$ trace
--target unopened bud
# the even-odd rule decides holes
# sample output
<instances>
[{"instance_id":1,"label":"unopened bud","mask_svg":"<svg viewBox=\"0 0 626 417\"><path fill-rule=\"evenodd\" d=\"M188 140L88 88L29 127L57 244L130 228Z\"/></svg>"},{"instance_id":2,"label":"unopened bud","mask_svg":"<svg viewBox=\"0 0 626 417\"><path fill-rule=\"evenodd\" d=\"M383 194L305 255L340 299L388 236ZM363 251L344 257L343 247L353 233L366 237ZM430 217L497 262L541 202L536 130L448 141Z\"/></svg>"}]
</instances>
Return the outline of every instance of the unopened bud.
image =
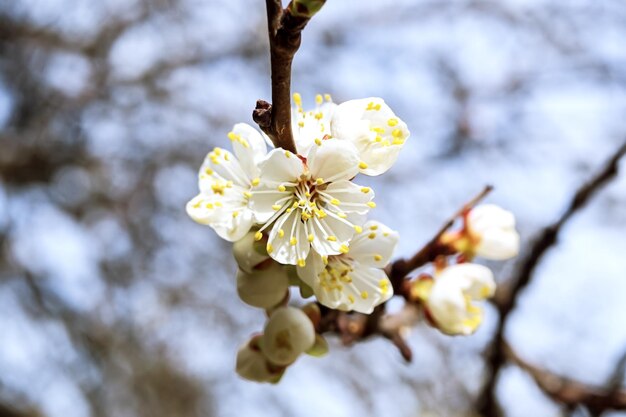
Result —
<instances>
[{"instance_id":1,"label":"unopened bud","mask_svg":"<svg viewBox=\"0 0 626 417\"><path fill-rule=\"evenodd\" d=\"M298 308L290 307L283 307L274 311L266 325L264 334L261 341L261 349L269 361L277 365L285 366L294 362L300 354L307 351L314 345L316 337L314 328L312 323L308 316Z\"/></svg>"},{"instance_id":2,"label":"unopened bud","mask_svg":"<svg viewBox=\"0 0 626 417\"><path fill-rule=\"evenodd\" d=\"M251 381L260 382L266 382L275 383L279 381L284 371L284 368L274 367L269 363L257 345L258 338L262 336L258 336L250 340L241 346L237 354L236 365L236 372L243 378Z\"/></svg>"},{"instance_id":3,"label":"unopened bud","mask_svg":"<svg viewBox=\"0 0 626 417\"><path fill-rule=\"evenodd\" d=\"M290 12L293 16L310 18L318 12L324 5L326 0L292 0L290 4Z\"/></svg>"},{"instance_id":4,"label":"unopened bud","mask_svg":"<svg viewBox=\"0 0 626 417\"><path fill-rule=\"evenodd\" d=\"M475 255L488 259L497 260L505 260L516 256L519 252L520 239L519 235L515 229L515 218L512 213L498 206L491 204L487 204L474 207L467 216L467 228L471 239L476 240Z\"/></svg>"},{"instance_id":5,"label":"unopened bud","mask_svg":"<svg viewBox=\"0 0 626 417\"><path fill-rule=\"evenodd\" d=\"M244 237L233 244L233 254L238 264L240 269L251 274L255 266L256 266L268 259L269 257L266 252L259 252L256 247L255 232L249 232Z\"/></svg>"},{"instance_id":6,"label":"unopened bud","mask_svg":"<svg viewBox=\"0 0 626 417\"><path fill-rule=\"evenodd\" d=\"M255 270L251 273L239 270L237 274L237 292L242 301L252 306L265 309L268 309L275 306L285 299L289 286L289 281L286 272L282 266L273 262L268 268L260 270Z\"/></svg>"}]
</instances>

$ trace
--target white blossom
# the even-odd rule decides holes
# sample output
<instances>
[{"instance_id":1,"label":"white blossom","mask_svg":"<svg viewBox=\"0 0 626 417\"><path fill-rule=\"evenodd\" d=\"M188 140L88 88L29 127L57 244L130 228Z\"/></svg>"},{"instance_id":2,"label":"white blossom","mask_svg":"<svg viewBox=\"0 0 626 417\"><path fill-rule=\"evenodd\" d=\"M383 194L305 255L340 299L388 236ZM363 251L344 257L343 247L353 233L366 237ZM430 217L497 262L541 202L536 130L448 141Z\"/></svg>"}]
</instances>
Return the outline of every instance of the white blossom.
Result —
<instances>
[{"instance_id":1,"label":"white blossom","mask_svg":"<svg viewBox=\"0 0 626 417\"><path fill-rule=\"evenodd\" d=\"M427 308L440 330L445 333L455 335L468 335L474 332L483 320L483 309L473 301L481 301L494 295L496 285L491 270L482 265L467 263L450 266L435 274L434 281L426 302Z\"/></svg>"},{"instance_id":2,"label":"white blossom","mask_svg":"<svg viewBox=\"0 0 626 417\"><path fill-rule=\"evenodd\" d=\"M374 194L370 188L360 186L350 181L358 172L359 158L352 143L335 139L317 140L305 158L281 149L274 149L260 165L260 175L253 182L251 206L257 221L263 225L255 236L260 239L264 230L269 229L267 248L269 255L279 263L304 266L311 247L321 256L335 255L347 251L349 242L358 227L363 223L365 215L376 204L372 201Z\"/></svg>"},{"instance_id":3,"label":"white blossom","mask_svg":"<svg viewBox=\"0 0 626 417\"><path fill-rule=\"evenodd\" d=\"M474 248L475 255L488 259L497 260L503 260L515 257L519 253L520 239L519 235L515 229L515 218L512 213L496 205L488 204L475 207L469 213L467 219L467 226L471 241L475 241Z\"/></svg>"},{"instance_id":4,"label":"white blossom","mask_svg":"<svg viewBox=\"0 0 626 417\"><path fill-rule=\"evenodd\" d=\"M363 99L351 100L340 104L332 111L331 128L331 136L342 140L346 140L354 144L358 150L361 161L360 170L364 175L380 175L389 169L395 162L410 133L405 122L397 117L382 98L371 97Z\"/></svg>"},{"instance_id":5,"label":"white blossom","mask_svg":"<svg viewBox=\"0 0 626 417\"><path fill-rule=\"evenodd\" d=\"M289 286L289 279L284 267L272 261L270 265L265 268L255 270L250 273L240 270L237 272L237 292L242 301L252 306L267 309L275 306L285 299Z\"/></svg>"},{"instance_id":6,"label":"white blossom","mask_svg":"<svg viewBox=\"0 0 626 417\"><path fill-rule=\"evenodd\" d=\"M264 333L261 340L261 350L271 363L278 365L285 366L294 362L298 356L311 348L315 342L315 332L313 324L307 315L301 310L294 307L281 307L273 312L265 327Z\"/></svg>"},{"instance_id":7,"label":"white blossom","mask_svg":"<svg viewBox=\"0 0 626 417\"><path fill-rule=\"evenodd\" d=\"M228 134L233 146L234 154L221 148L216 148L208 154L199 172L199 185L200 193L187 203L186 210L190 217L197 222L212 227L220 237L230 241L237 241L246 234L254 223L254 216L249 207L250 190L252 186L252 180L258 177L259 172L258 163L266 156L267 150L265 142L261 134L249 125L241 123L234 126L233 131Z\"/></svg>"},{"instance_id":8,"label":"white blossom","mask_svg":"<svg viewBox=\"0 0 626 417\"><path fill-rule=\"evenodd\" d=\"M383 268L388 264L398 241L398 233L375 221L368 221L350 243L349 250L342 254L323 257L311 252L305 266L298 268L298 276L312 288L317 299L320 303L330 308L346 311L352 310L367 314L371 313L376 306L388 300L393 294L393 288Z\"/></svg>"}]
</instances>

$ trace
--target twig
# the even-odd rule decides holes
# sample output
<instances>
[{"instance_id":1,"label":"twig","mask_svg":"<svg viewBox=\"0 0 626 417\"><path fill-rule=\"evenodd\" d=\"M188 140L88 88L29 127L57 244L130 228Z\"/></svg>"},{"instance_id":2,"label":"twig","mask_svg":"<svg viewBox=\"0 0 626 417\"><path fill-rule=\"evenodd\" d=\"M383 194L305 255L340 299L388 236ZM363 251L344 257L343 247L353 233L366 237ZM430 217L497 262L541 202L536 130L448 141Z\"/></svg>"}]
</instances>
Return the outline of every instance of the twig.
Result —
<instances>
[{"instance_id":1,"label":"twig","mask_svg":"<svg viewBox=\"0 0 626 417\"><path fill-rule=\"evenodd\" d=\"M491 373L477 401L477 409L482 416L489 417L495 417L501 415L495 396L495 388L499 371L506 362L506 358L502 349L504 341L504 333L508 317L517 304L518 296L531 281L535 269L547 251L556 244L558 235L563 225L593 197L606 183L617 175L619 161L626 153L626 141L595 176L588 182L582 185L575 194L567 209L555 223L543 229L533 243L529 252L521 261L521 265L516 276L511 280L509 288L501 287L496 297L496 306L500 314L500 320L493 340L486 355L486 361L491 369Z\"/></svg>"},{"instance_id":2,"label":"twig","mask_svg":"<svg viewBox=\"0 0 626 417\"><path fill-rule=\"evenodd\" d=\"M446 248L442 247L439 243L441 236L454 225L456 219L466 211L474 206L487 196L493 190L493 186L487 185L483 190L460 208L439 230L430 241L419 250L414 256L407 260L401 259L394 261L390 266L387 271L396 293L402 292L404 280L409 273L418 268L430 262L434 261L436 257L445 254Z\"/></svg>"},{"instance_id":3,"label":"twig","mask_svg":"<svg viewBox=\"0 0 626 417\"><path fill-rule=\"evenodd\" d=\"M542 369L531 364L517 355L509 345L505 343L500 347L508 361L524 370L531 376L544 393L556 401L567 406L571 406L582 405L589 409L592 414L597 415L605 411L612 410L626 410L626 390L587 385L577 381L564 377L556 375L549 371Z\"/></svg>"},{"instance_id":4,"label":"twig","mask_svg":"<svg viewBox=\"0 0 626 417\"><path fill-rule=\"evenodd\" d=\"M272 104L262 100L258 100L253 115L253 119L270 138L276 147L280 147L295 153L297 152L291 126L291 71L293 59L301 43L301 32L316 11L307 11L299 0L292 0L283 11L281 0L266 0L271 66L272 92Z\"/></svg>"}]
</instances>

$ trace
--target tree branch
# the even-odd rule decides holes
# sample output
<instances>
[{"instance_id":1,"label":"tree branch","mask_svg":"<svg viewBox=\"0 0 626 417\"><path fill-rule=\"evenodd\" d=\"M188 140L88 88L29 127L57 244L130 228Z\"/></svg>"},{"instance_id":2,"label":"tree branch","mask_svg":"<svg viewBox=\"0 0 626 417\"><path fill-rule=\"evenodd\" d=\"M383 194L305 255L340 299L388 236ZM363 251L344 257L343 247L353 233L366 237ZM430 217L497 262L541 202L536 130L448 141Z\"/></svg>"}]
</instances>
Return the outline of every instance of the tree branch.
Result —
<instances>
[{"instance_id":1,"label":"tree branch","mask_svg":"<svg viewBox=\"0 0 626 417\"><path fill-rule=\"evenodd\" d=\"M493 186L487 184L482 191L466 203L445 223L428 243L417 252L414 256L407 260L403 259L396 260L388 267L387 272L390 279L396 292L402 292L404 281L407 275L416 269L426 264L435 260L438 256L446 254L446 248L441 246L439 242L442 235L453 226L456 219L469 209L473 207L488 195L493 190Z\"/></svg>"},{"instance_id":2,"label":"tree branch","mask_svg":"<svg viewBox=\"0 0 626 417\"><path fill-rule=\"evenodd\" d=\"M567 406L583 405L593 413L598 415L604 411L613 410L626 410L626 390L613 387L603 387L587 385L562 376L556 375L544 369L537 367L526 361L514 352L512 348L504 342L501 348L507 360L519 367L529 374L544 393L555 401Z\"/></svg>"},{"instance_id":3,"label":"tree branch","mask_svg":"<svg viewBox=\"0 0 626 417\"><path fill-rule=\"evenodd\" d=\"M590 181L582 185L575 194L567 209L556 222L542 230L535 240L526 256L521 260L517 275L511 280L508 286L501 286L495 298L495 304L500 314L500 318L496 333L486 356L486 361L491 369L491 373L477 401L477 408L480 414L486 417L496 417L501 414L495 396L495 389L499 371L506 362L506 355L502 348L504 344L504 334L507 320L516 305L519 294L527 287L531 280L535 269L547 251L557 243L557 237L563 225L578 211L584 207L601 188L618 174L618 164L620 160L626 153L626 141L613 155L610 159Z\"/></svg>"},{"instance_id":4,"label":"tree branch","mask_svg":"<svg viewBox=\"0 0 626 417\"><path fill-rule=\"evenodd\" d=\"M270 138L275 146L297 153L291 126L291 72L293 59L301 43L301 32L318 9L314 9L311 3L316 3L316 7L320 8L324 1L312 1L292 0L283 11L281 0L266 0L271 67L272 91L272 104L262 100L258 100L253 115L253 119Z\"/></svg>"}]
</instances>

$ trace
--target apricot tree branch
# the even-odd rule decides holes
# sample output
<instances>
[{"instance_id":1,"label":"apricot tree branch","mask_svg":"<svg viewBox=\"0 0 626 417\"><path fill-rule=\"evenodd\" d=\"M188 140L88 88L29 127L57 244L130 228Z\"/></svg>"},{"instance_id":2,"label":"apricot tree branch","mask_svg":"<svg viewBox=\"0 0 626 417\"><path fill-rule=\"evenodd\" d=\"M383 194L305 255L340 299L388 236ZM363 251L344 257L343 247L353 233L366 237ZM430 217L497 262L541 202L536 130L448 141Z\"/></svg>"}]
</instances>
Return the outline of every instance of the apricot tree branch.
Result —
<instances>
[{"instance_id":1,"label":"apricot tree branch","mask_svg":"<svg viewBox=\"0 0 626 417\"><path fill-rule=\"evenodd\" d=\"M490 375L477 401L477 409L480 414L486 417L496 417L501 414L495 396L495 389L499 371L506 362L506 356L502 346L504 346L504 334L508 317L515 307L519 295L531 281L535 269L547 251L557 243L558 234L565 223L577 212L584 207L601 188L618 174L618 165L620 160L626 153L626 141L618 149L609 160L591 180L585 183L577 190L568 207L562 215L556 222L542 230L535 240L527 254L520 262L520 266L517 273L508 286L501 286L495 298L495 303L500 315L499 323L493 340L486 354L486 361L491 369Z\"/></svg>"},{"instance_id":2,"label":"apricot tree branch","mask_svg":"<svg viewBox=\"0 0 626 417\"><path fill-rule=\"evenodd\" d=\"M443 234L452 227L456 219L466 211L474 206L487 196L493 190L493 186L487 184L482 191L462 206L439 230L430 241L419 250L414 256L407 260L403 259L396 260L388 267L387 272L393 285L394 289L397 293L402 291L404 280L409 273L429 262L434 261L437 256L446 254L447 249L440 244L440 239Z\"/></svg>"},{"instance_id":3,"label":"apricot tree branch","mask_svg":"<svg viewBox=\"0 0 626 417\"><path fill-rule=\"evenodd\" d=\"M258 100L253 115L253 119L270 138L276 147L280 147L293 153L297 153L291 126L291 72L293 59L301 44L301 33L311 17L319 10L326 0L292 0L287 7L283 10L281 0L266 0L270 54L270 58L272 93L272 104L262 100Z\"/></svg>"},{"instance_id":4,"label":"apricot tree branch","mask_svg":"<svg viewBox=\"0 0 626 417\"><path fill-rule=\"evenodd\" d=\"M567 406L583 405L595 415L598 415L605 411L612 410L626 410L626 390L613 387L604 387L588 385L582 383L565 377L556 375L546 370L533 365L516 354L508 344L504 343L501 348L507 360L519 367L529 374L544 393L555 401ZM623 368L618 366L619 369L623 372Z\"/></svg>"}]
</instances>

